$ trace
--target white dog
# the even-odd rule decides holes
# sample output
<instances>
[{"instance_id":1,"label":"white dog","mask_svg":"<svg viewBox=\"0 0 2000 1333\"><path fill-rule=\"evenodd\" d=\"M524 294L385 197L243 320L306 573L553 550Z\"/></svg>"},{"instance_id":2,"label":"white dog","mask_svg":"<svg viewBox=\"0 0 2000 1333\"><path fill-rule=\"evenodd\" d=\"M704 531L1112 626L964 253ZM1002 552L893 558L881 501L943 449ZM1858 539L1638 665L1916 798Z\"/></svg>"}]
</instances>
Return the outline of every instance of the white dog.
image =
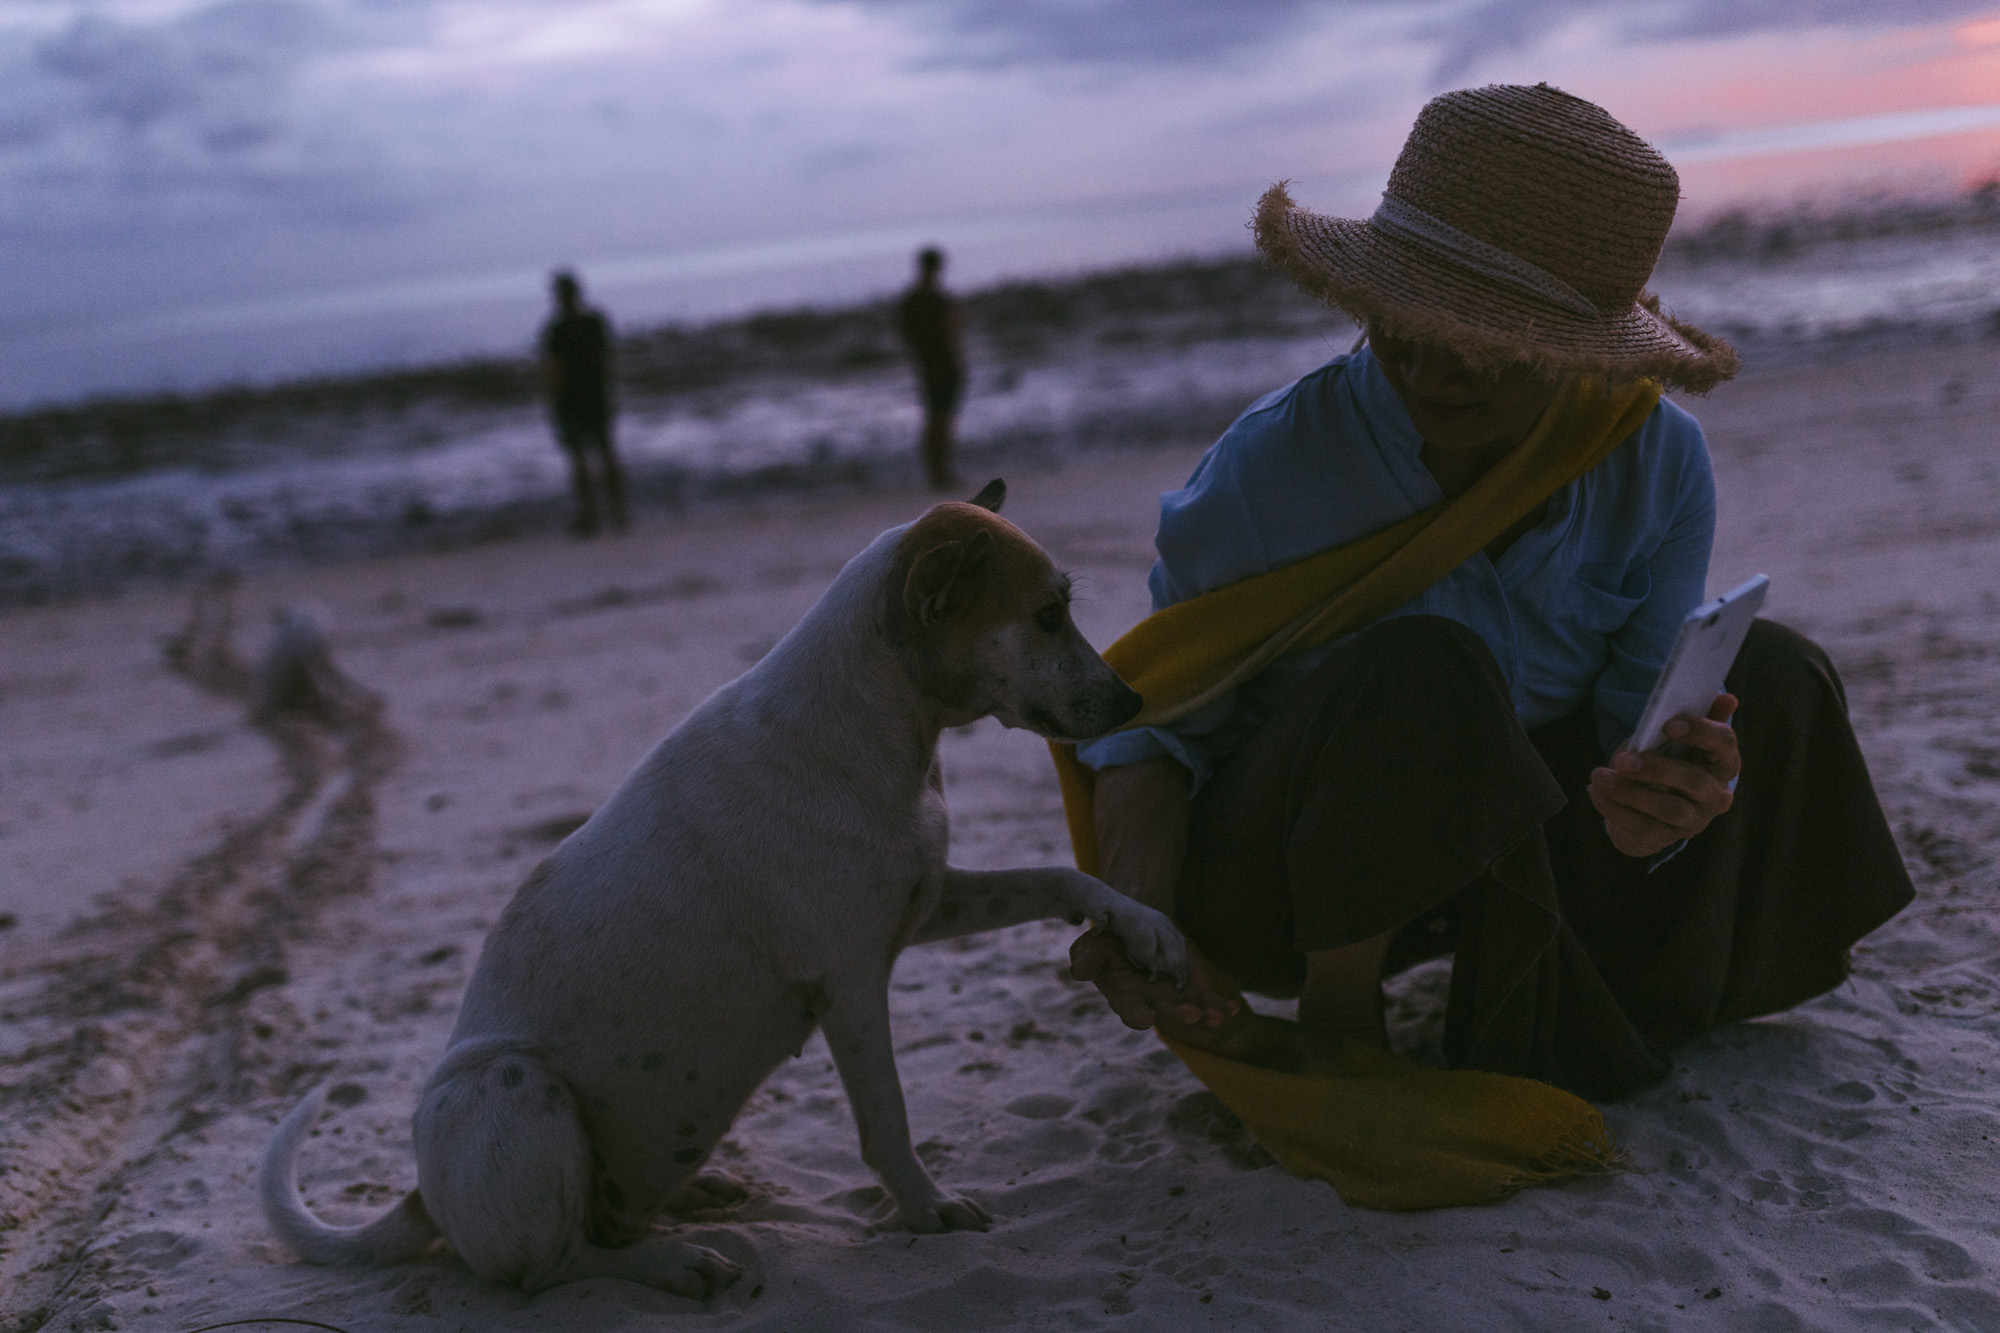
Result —
<instances>
[{"instance_id":1,"label":"white dog","mask_svg":"<svg viewBox=\"0 0 2000 1333\"><path fill-rule=\"evenodd\" d=\"M756 1087L821 1026L856 1117L862 1152L912 1231L986 1227L991 1219L977 1203L943 1194L914 1155L890 1035L887 995L891 966L902 947L1045 917L1092 918L1120 939L1136 966L1184 980L1186 949L1171 921L1074 869L967 871L946 866L947 818L936 746L941 729L988 716L1057 739L1093 738L1133 716L1141 701L1084 640L1068 614L1068 581L1030 539L996 514L1005 486L994 482L971 504L939 504L914 523L886 532L848 563L808 615L753 669L706 700L644 759L601 809L528 877L486 942L448 1050L426 1086L413 1122L419 1188L373 1224L337 1230L311 1216L296 1191L296 1155L323 1102L313 1093L279 1127L260 1165L260 1192L270 1226L301 1256L319 1263L385 1263L416 1256L441 1233L478 1275L535 1289L610 1274L700 1298L730 1283L739 1270L713 1250L664 1240L629 1247L663 1210L734 1183L696 1173Z\"/></svg>"}]
</instances>

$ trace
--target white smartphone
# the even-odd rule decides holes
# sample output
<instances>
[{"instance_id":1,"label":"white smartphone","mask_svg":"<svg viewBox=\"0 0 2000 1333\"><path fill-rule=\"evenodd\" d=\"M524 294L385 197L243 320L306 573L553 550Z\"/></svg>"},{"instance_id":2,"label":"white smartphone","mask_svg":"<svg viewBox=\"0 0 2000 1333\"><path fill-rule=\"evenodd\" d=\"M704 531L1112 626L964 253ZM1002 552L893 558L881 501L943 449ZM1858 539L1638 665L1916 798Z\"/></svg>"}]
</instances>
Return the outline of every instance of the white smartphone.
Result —
<instances>
[{"instance_id":1,"label":"white smartphone","mask_svg":"<svg viewBox=\"0 0 2000 1333\"><path fill-rule=\"evenodd\" d=\"M1706 716L1716 696L1723 691L1725 680L1769 588L1769 577L1759 574L1719 597L1694 608L1684 620L1627 748L1637 753L1657 749L1668 741L1662 730L1673 718L1685 714Z\"/></svg>"}]
</instances>

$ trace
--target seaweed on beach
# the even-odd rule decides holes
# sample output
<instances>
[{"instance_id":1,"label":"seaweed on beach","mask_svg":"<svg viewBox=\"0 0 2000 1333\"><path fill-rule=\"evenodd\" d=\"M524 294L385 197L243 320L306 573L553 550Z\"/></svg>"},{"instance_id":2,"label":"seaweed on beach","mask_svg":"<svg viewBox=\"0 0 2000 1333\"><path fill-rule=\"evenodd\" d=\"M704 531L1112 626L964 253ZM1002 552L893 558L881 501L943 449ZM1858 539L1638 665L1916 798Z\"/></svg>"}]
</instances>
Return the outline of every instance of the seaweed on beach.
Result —
<instances>
[{"instance_id":1,"label":"seaweed on beach","mask_svg":"<svg viewBox=\"0 0 2000 1333\"><path fill-rule=\"evenodd\" d=\"M1694 264L1724 260L1787 261L1829 246L1895 239L1925 240L1958 235L2000 232L2000 179L1989 180L1962 194L1944 198L1876 197L1832 206L1808 202L1777 210L1726 209L1696 226L1677 229L1666 244L1666 257Z\"/></svg>"},{"instance_id":2,"label":"seaweed on beach","mask_svg":"<svg viewBox=\"0 0 2000 1333\"><path fill-rule=\"evenodd\" d=\"M225 471L284 460L417 450L536 409L540 384L532 361L525 356L476 358L441 364L189 393L109 396L0 416L0 483L118 477L172 468ZM1023 371L1078 343L1126 348L1286 334L1330 322L1327 313L1253 258L1132 267L1060 280L1010 282L970 293L964 299L974 364L1004 373ZM658 413L681 399L739 395L786 383L835 383L900 371L903 358L889 299L831 308L799 307L697 325L670 324L634 330L618 339L618 393L627 410Z\"/></svg>"},{"instance_id":3,"label":"seaweed on beach","mask_svg":"<svg viewBox=\"0 0 2000 1333\"><path fill-rule=\"evenodd\" d=\"M436 439L445 426L435 418L449 416L455 423L467 413L522 406L534 400L538 382L527 360L492 358L385 371L362 376L305 378L264 386L226 386L198 394L168 392L139 396L109 396L0 416L0 482L128 475L168 467L224 468L257 465L279 449L326 457L370 436L369 428L394 420L414 444Z\"/></svg>"},{"instance_id":4,"label":"seaweed on beach","mask_svg":"<svg viewBox=\"0 0 2000 1333\"><path fill-rule=\"evenodd\" d=\"M204 392L114 395L0 415L0 483L128 476L171 467L221 472L281 460L414 451L536 410L540 382L530 359L514 355L217 389ZM1293 336L1332 324L1325 310L1256 258L1242 257L1132 266L1071 277L1004 282L964 296L972 361L1005 379L1052 360L1103 350L1177 349L1204 342ZM618 390L627 409L658 414L682 403L713 412L716 402L790 384L839 384L901 371L890 297L841 306L769 310L720 321L638 328L618 340ZM1879 198L1769 210L1731 209L1677 230L1666 245L1665 270L1788 264L1833 247L1900 241L1918 244L2000 232L2000 179L1947 199ZM1784 331L1731 329L1740 338Z\"/></svg>"},{"instance_id":5,"label":"seaweed on beach","mask_svg":"<svg viewBox=\"0 0 2000 1333\"><path fill-rule=\"evenodd\" d=\"M536 367L518 355L189 394L105 398L0 416L0 606L52 601L223 571L414 549L440 550L559 528L566 492L561 460L542 419ZM1355 328L1252 258L1140 266L1066 278L1003 283L964 295L971 374L958 448L963 466L992 471L1053 468L1096 451L1206 444L1253 400L1353 346ZM632 329L618 345L619 442L637 507L651 511L776 492L868 489L912 480L917 410L889 299L771 311L720 321ZM1984 188L1957 200L1711 219L1670 240L1656 282L1680 314L1736 343L1749 373L2000 338L2000 269L1990 238L2000 226L2000 188Z\"/></svg>"}]
</instances>

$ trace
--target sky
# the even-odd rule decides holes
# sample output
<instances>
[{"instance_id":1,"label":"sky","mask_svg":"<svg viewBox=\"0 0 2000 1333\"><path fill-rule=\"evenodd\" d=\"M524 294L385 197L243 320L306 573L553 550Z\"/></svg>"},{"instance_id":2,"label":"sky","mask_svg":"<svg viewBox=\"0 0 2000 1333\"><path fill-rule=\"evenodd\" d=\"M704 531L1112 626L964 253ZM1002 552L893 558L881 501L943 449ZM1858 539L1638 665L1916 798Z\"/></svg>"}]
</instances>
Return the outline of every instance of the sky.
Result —
<instances>
[{"instance_id":1,"label":"sky","mask_svg":"<svg viewBox=\"0 0 2000 1333\"><path fill-rule=\"evenodd\" d=\"M945 243L960 285L1178 256L1248 252L1244 223L1259 191L1283 177L1309 207L1367 213L1422 101L1447 87L1544 79L1605 105L1681 167L1686 217L1738 203L1830 199L1855 191L1946 191L2000 172L2000 0L0 0L0 408L517 350L531 338L551 266L569 263L624 326L879 294L903 282L914 245Z\"/></svg>"}]
</instances>

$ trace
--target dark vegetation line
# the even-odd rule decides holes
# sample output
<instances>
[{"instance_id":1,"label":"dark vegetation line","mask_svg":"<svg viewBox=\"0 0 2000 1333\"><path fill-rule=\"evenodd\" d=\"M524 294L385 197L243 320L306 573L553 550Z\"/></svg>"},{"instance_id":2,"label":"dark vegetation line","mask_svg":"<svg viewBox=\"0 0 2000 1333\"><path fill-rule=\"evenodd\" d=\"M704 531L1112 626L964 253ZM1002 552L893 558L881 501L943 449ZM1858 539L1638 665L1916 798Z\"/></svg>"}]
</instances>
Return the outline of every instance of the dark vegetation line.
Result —
<instances>
[{"instance_id":1,"label":"dark vegetation line","mask_svg":"<svg viewBox=\"0 0 2000 1333\"><path fill-rule=\"evenodd\" d=\"M261 387L226 387L203 393L110 397L0 416L0 482L130 474L170 465L242 465L247 452L276 443L318 445L335 452L363 426L395 420L416 445L444 438L446 419L529 410L538 402L537 370L525 353L357 375L302 379ZM1081 337L1103 346L1287 334L1326 315L1254 258L1119 269L1064 281L1008 283L964 295L968 326L979 361L991 366L1034 364ZM619 338L616 364L621 404L628 410L660 409L679 398L777 378L825 382L899 372L902 364L891 297L845 307L776 311L702 325L671 324L630 332ZM437 416L439 428L426 433L422 418Z\"/></svg>"},{"instance_id":2,"label":"dark vegetation line","mask_svg":"<svg viewBox=\"0 0 2000 1333\"><path fill-rule=\"evenodd\" d=\"M0 483L133 474L165 466L241 467L278 448L328 454L369 447L361 427L386 425L404 447L422 447L462 430L465 416L511 414L535 407L538 388L535 367L525 354L189 393L108 396L0 416ZM1081 342L1104 348L1291 335L1325 323L1325 313L1253 256L1123 268L1061 280L1010 282L965 294L969 333L978 362L1001 368L1036 365ZM618 391L627 410L661 410L680 399L776 380L834 382L900 370L891 297L841 307L780 310L699 325L670 324L631 331L618 340ZM1669 238L1667 256L1687 264L1784 262L1827 247L1898 237L1921 239L2000 231L2000 179L1948 200L1878 199L1835 211L1803 206L1784 212L1729 211Z\"/></svg>"},{"instance_id":3,"label":"dark vegetation line","mask_svg":"<svg viewBox=\"0 0 2000 1333\"><path fill-rule=\"evenodd\" d=\"M1927 239L2000 231L2000 177L1985 182L1956 197L1941 199L1876 198L1833 211L1805 205L1778 212L1733 209L1714 216L1699 228L1676 232L1667 243L1667 254L1695 264L1720 260L1782 261L1831 246L1895 238Z\"/></svg>"}]
</instances>

